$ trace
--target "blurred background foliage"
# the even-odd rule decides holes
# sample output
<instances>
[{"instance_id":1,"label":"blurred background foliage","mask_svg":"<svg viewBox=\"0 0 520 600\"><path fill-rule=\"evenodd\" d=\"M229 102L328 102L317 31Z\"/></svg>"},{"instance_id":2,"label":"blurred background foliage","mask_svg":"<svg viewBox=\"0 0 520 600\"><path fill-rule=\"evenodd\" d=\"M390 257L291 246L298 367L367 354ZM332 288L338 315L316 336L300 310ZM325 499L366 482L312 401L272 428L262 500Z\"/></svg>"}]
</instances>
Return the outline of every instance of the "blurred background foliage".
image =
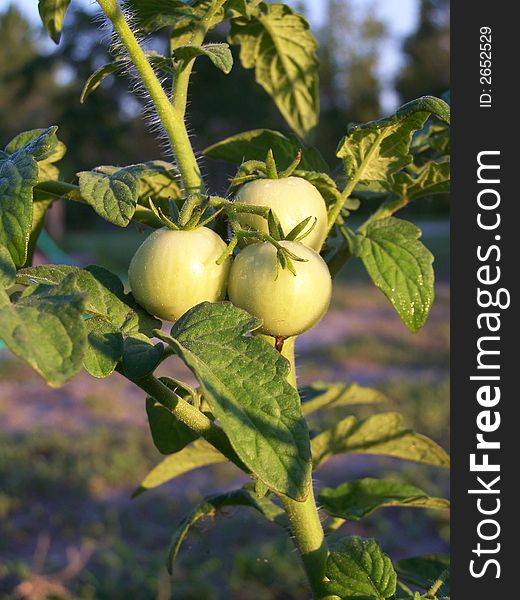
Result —
<instances>
[{"instance_id":1,"label":"blurred background foliage","mask_svg":"<svg viewBox=\"0 0 520 600\"><path fill-rule=\"evenodd\" d=\"M48 598L194 600L300 600L308 595L291 541L245 510L229 511L193 530L182 550L173 581L162 566L171 533L188 508L205 494L237 486L236 473L225 466L200 470L131 502L130 495L138 480L161 458L151 443L141 393L118 376L100 382L83 374L58 390L49 390L33 371L4 351L0 351L0 599L44 600ZM49 42L39 26L20 9L24 2L0 2L0 147L21 131L56 124L69 150L60 165L63 180L73 181L75 172L103 164L121 165L169 156L141 117L145 107L139 94L129 92L129 78L112 76L81 105L78 98L90 73L110 59L107 49L110 34L92 19L92 7L73 2L59 47ZM304 385L314 380L353 381L380 389L391 399L387 410L401 410L409 425L449 448L449 250L448 199L423 200L408 209L424 231L424 242L436 256L436 300L425 328L412 337L383 296L369 281L360 264L352 260L337 283L331 311L320 325L299 341L299 382ZM322 112L317 144L332 165L336 146L349 123L375 119L406 101L424 94L442 95L449 87L449 4L447 0L415 0L416 26L405 39L392 40L400 47L399 67L390 75L386 72L388 41L396 33L372 0L322 0L323 11L318 29L311 23L320 43ZM288 131L267 95L254 82L254 74L236 66L228 77L203 60L198 61L190 95L189 123L197 150L237 132L260 127ZM55 204L46 227L78 265L94 262L125 276L129 258L146 235L134 227L118 229L97 218L87 206ZM360 523L348 525L348 533L380 538L384 550L395 558L446 551L450 534L446 515L407 509L387 509ZM385 475L407 481L438 495L448 494L448 473L371 457L351 455L338 458L319 474L319 485L333 485L350 478ZM204 171L211 190L222 190L230 173L226 164L204 160ZM149 47L165 52L167 39L158 35L145 41ZM162 374L185 377L174 361ZM214 39L223 39L227 31L218 29Z\"/></svg>"}]
</instances>

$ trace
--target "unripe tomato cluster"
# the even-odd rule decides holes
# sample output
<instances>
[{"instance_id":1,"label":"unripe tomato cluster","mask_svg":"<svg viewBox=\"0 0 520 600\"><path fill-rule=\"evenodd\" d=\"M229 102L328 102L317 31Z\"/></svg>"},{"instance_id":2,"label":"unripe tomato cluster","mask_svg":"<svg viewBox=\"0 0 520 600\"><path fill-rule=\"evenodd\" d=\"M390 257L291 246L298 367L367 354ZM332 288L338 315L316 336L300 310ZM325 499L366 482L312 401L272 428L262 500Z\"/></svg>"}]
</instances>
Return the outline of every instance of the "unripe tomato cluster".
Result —
<instances>
[{"instance_id":1,"label":"unripe tomato cluster","mask_svg":"<svg viewBox=\"0 0 520 600\"><path fill-rule=\"evenodd\" d=\"M216 263L226 249L226 244L214 231L206 227L187 230L158 229L147 238L134 255L129 268L130 287L136 300L153 315L169 321L176 320L192 307L204 301L217 302L228 296L232 303L263 321L260 332L277 337L289 337L301 334L316 325L324 315L329 305L332 291L332 283L327 265L318 253L325 239L327 231L327 210L322 196L313 185L301 178L290 177L283 179L259 179L244 185L237 195L236 200L245 204L271 207L277 216L285 234L309 216L314 217L315 227L300 241L281 241L280 246L301 259L292 261L296 274L279 267L276 247L269 242L252 243L243 248L234 259L229 257L220 264ZM242 227L267 233L267 225L264 218L246 213L240 213L238 218Z\"/></svg>"}]
</instances>

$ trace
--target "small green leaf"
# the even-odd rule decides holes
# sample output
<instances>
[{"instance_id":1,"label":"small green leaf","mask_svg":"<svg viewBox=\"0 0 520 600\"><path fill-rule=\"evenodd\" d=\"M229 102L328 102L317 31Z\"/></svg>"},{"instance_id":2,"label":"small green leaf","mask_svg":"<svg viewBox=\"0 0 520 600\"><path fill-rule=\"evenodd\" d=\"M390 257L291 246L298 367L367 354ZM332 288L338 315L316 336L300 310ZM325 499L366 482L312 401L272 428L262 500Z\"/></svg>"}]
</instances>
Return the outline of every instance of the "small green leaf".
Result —
<instances>
[{"instance_id":1,"label":"small green leaf","mask_svg":"<svg viewBox=\"0 0 520 600\"><path fill-rule=\"evenodd\" d=\"M80 192L85 201L90 204L99 215L106 220L121 227L127 227L134 214L138 199L140 177L150 169L143 163L122 168L109 175L95 171L87 171L78 173Z\"/></svg>"},{"instance_id":2,"label":"small green leaf","mask_svg":"<svg viewBox=\"0 0 520 600\"><path fill-rule=\"evenodd\" d=\"M19 267L25 263L27 256L27 250L32 224L33 202L33 189L38 181L38 166L36 161L30 153L22 149L5 158L0 158L0 244L6 247L10 254L15 265Z\"/></svg>"},{"instance_id":3,"label":"small green leaf","mask_svg":"<svg viewBox=\"0 0 520 600\"><path fill-rule=\"evenodd\" d=\"M299 500L306 498L310 481L309 433L301 411L298 394L287 380L289 365L272 346L259 338L246 335L260 326L260 321L229 303L203 303L192 309L180 318L172 328L171 336L157 335L175 349L176 353L194 373L200 383L204 396L216 418L228 436L235 451L251 471L271 489Z\"/></svg>"},{"instance_id":4,"label":"small green leaf","mask_svg":"<svg viewBox=\"0 0 520 600\"><path fill-rule=\"evenodd\" d=\"M6 247L0 244L0 287L4 288L8 288L12 286L15 281L16 275L16 267L13 262L10 254Z\"/></svg>"},{"instance_id":5,"label":"small green leaf","mask_svg":"<svg viewBox=\"0 0 520 600\"><path fill-rule=\"evenodd\" d=\"M381 551L375 540L371 539L365 539L355 536L340 540L331 550L327 564L327 576L330 580L327 586L330 593L338 595L343 600L384 600L394 595L396 590L396 574L389 557Z\"/></svg>"},{"instance_id":6,"label":"small green leaf","mask_svg":"<svg viewBox=\"0 0 520 600\"><path fill-rule=\"evenodd\" d=\"M106 378L113 372L118 362L121 358L123 350L123 337L119 330L103 318L99 317L92 317L86 321L86 327L88 334L88 346L83 361L83 365L89 374L97 378Z\"/></svg>"},{"instance_id":7,"label":"small green leaf","mask_svg":"<svg viewBox=\"0 0 520 600\"><path fill-rule=\"evenodd\" d=\"M259 499L247 489L243 488L237 490L218 495L214 495L206 497L203 502L197 505L182 521L177 528L174 534L171 542L167 560L167 567L170 574L172 573L174 562L180 549L180 547L190 528L200 519L207 516L215 516L218 511L226 507L235 506L244 506L252 508L258 512L265 518L270 521L284 524L284 511L267 498Z\"/></svg>"},{"instance_id":8,"label":"small green leaf","mask_svg":"<svg viewBox=\"0 0 520 600\"><path fill-rule=\"evenodd\" d=\"M363 235L358 238L357 253L375 284L388 298L405 324L412 332L416 332L424 325L433 302L434 292L433 254L418 240L422 232L412 223L392 217L376 221L369 225Z\"/></svg>"},{"instance_id":9,"label":"small green leaf","mask_svg":"<svg viewBox=\"0 0 520 600\"><path fill-rule=\"evenodd\" d=\"M146 402L146 410L153 440L156 447L162 454L171 454L179 452L189 444L200 437L199 435L177 419L172 412L174 406L161 404L151 397L147 397ZM182 391L174 381L166 377L161 377L160 380L163 383L175 393L183 396Z\"/></svg>"},{"instance_id":10,"label":"small green leaf","mask_svg":"<svg viewBox=\"0 0 520 600\"><path fill-rule=\"evenodd\" d=\"M122 366L125 376L133 380L137 380L154 371L161 359L164 346L161 344L153 344L149 337L141 333L135 333L125 338L122 360Z\"/></svg>"},{"instance_id":11,"label":"small green leaf","mask_svg":"<svg viewBox=\"0 0 520 600\"><path fill-rule=\"evenodd\" d=\"M177 60L184 60L188 61L199 56L207 56L215 66L226 74L231 71L233 64L233 58L228 44L224 43L212 43L200 46L186 45L179 46L173 50L172 56Z\"/></svg>"},{"instance_id":12,"label":"small green leaf","mask_svg":"<svg viewBox=\"0 0 520 600\"><path fill-rule=\"evenodd\" d=\"M148 490L159 486L177 477L194 469L217 463L226 462L229 460L207 442L203 439L199 439L179 452L168 456L164 459L144 478L139 487L133 494L133 498Z\"/></svg>"},{"instance_id":13,"label":"small green leaf","mask_svg":"<svg viewBox=\"0 0 520 600\"><path fill-rule=\"evenodd\" d=\"M337 157L343 160L345 167L347 178L357 182L368 183L374 181L385 183L394 174L413 162L409 150L410 144L413 132L422 127L428 116L427 112L414 112L403 114L397 113L389 118L360 125L350 127L347 135L340 143L337 150Z\"/></svg>"},{"instance_id":14,"label":"small green leaf","mask_svg":"<svg viewBox=\"0 0 520 600\"><path fill-rule=\"evenodd\" d=\"M95 317L101 317L110 323L124 335L129 335L139 332L150 335L154 329L160 326L160 321L148 314L138 305L130 294L125 294L123 285L118 277L102 267L90 266L83 269L77 267L61 265L44 265L19 270L17 277L17 283L28 285L35 283L45 283L51 285L58 285L70 274L76 274L76 285L79 291L85 294L86 298L85 312Z\"/></svg>"},{"instance_id":15,"label":"small green leaf","mask_svg":"<svg viewBox=\"0 0 520 600\"><path fill-rule=\"evenodd\" d=\"M88 96L101 86L102 82L109 76L124 69L125 65L124 61L116 61L118 60L105 64L100 67L93 73L90 76L87 80L83 88L80 98L80 103L84 103Z\"/></svg>"},{"instance_id":16,"label":"small green leaf","mask_svg":"<svg viewBox=\"0 0 520 600\"><path fill-rule=\"evenodd\" d=\"M448 555L428 555L400 560L396 565L396 570L399 578L411 585L419 587L424 590L428 590L435 582L444 575L444 583L440 591L444 595L450 595L449 576L446 576L450 568L450 559Z\"/></svg>"},{"instance_id":17,"label":"small green leaf","mask_svg":"<svg viewBox=\"0 0 520 600\"><path fill-rule=\"evenodd\" d=\"M315 468L319 467L323 462L335 454L351 452L384 455L441 467L449 467L449 457L443 449L430 439L402 426L402 417L397 413L389 412L373 415L359 421L355 416L350 416L340 421L332 428L317 435L312 441L312 451Z\"/></svg>"},{"instance_id":18,"label":"small green leaf","mask_svg":"<svg viewBox=\"0 0 520 600\"><path fill-rule=\"evenodd\" d=\"M162 200L180 200L183 196L183 192L180 185L180 176L178 170L175 165L161 160L156 160L143 163L147 168L146 172L142 173L139 177L139 203L147 207L149 206L149 199L151 198L155 204Z\"/></svg>"},{"instance_id":19,"label":"small green leaf","mask_svg":"<svg viewBox=\"0 0 520 600\"><path fill-rule=\"evenodd\" d=\"M38 161L38 181L46 181L59 178L59 170L54 164L64 157L66 150L66 146L56 136L57 127L53 126L48 128L42 128L26 131L19 134L9 142L5 149L7 154L13 154L20 151L24 151L32 155Z\"/></svg>"},{"instance_id":20,"label":"small green leaf","mask_svg":"<svg viewBox=\"0 0 520 600\"><path fill-rule=\"evenodd\" d=\"M305 387L300 390L300 395L303 401L302 408L303 413L307 415L320 410L352 405L382 403L389 401L381 392L374 389L360 386L357 384L331 383L317 382L309 386Z\"/></svg>"},{"instance_id":21,"label":"small green leaf","mask_svg":"<svg viewBox=\"0 0 520 600\"><path fill-rule=\"evenodd\" d=\"M367 478L344 483L336 488L323 488L320 492L318 498L319 503L329 515L352 521L357 521L367 516L379 508L394 506L406 506L433 509L448 509L450 505L449 501L439 498L433 498L415 486L394 481Z\"/></svg>"},{"instance_id":22,"label":"small green leaf","mask_svg":"<svg viewBox=\"0 0 520 600\"><path fill-rule=\"evenodd\" d=\"M12 352L27 362L53 387L60 386L73 376L80 370L86 347L86 332L83 317L85 306L84 294L78 293L75 276L72 274L56 286L41 284L28 287L19 296L13 305L5 295L0 301L0 337Z\"/></svg>"},{"instance_id":23,"label":"small green leaf","mask_svg":"<svg viewBox=\"0 0 520 600\"><path fill-rule=\"evenodd\" d=\"M261 3L258 9L248 18L240 18L232 20L229 43L240 45L240 57L243 67L247 69L254 68L256 80L271 96L283 116L292 129L304 140L313 133L318 121L319 111L318 78L318 61L316 56L317 42L309 30L308 22L286 5Z\"/></svg>"},{"instance_id":24,"label":"small green leaf","mask_svg":"<svg viewBox=\"0 0 520 600\"><path fill-rule=\"evenodd\" d=\"M57 44L60 42L62 27L66 12L70 3L70 0L39 0L38 5L39 12L42 22L53 41Z\"/></svg>"},{"instance_id":25,"label":"small green leaf","mask_svg":"<svg viewBox=\"0 0 520 600\"><path fill-rule=\"evenodd\" d=\"M441 162L430 161L426 163L413 174L404 172L396 174L392 190L397 195L410 201L423 197L441 193L449 193L450 189L450 162L446 160Z\"/></svg>"}]
</instances>

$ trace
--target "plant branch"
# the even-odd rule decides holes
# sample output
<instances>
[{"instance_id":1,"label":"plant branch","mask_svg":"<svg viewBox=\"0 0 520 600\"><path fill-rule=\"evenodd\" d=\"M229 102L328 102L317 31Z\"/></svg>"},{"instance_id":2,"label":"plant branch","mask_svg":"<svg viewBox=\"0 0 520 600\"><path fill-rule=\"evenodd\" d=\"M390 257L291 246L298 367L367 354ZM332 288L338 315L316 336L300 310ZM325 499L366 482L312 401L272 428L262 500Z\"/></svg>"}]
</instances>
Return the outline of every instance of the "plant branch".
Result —
<instances>
[{"instance_id":1,"label":"plant branch","mask_svg":"<svg viewBox=\"0 0 520 600\"><path fill-rule=\"evenodd\" d=\"M328 555L328 548L315 501L312 482L309 481L309 493L307 499L302 503L283 495L279 496L288 517L291 532L294 537L294 542L301 557L304 568L315 599L320 600L340 600L335 596L331 596L326 588L326 566ZM284 339L281 354L288 360L290 368L288 380L296 389L295 361L294 348L296 337ZM263 339L274 345L276 339L269 336L261 335Z\"/></svg>"},{"instance_id":2,"label":"plant branch","mask_svg":"<svg viewBox=\"0 0 520 600\"><path fill-rule=\"evenodd\" d=\"M207 440L209 443L243 471L250 474L249 470L240 459L232 447L227 436L222 429L213 423L207 416L176 394L160 381L152 375L148 375L143 378L132 381L149 395L162 404L169 407L173 415L181 422Z\"/></svg>"},{"instance_id":3,"label":"plant branch","mask_svg":"<svg viewBox=\"0 0 520 600\"><path fill-rule=\"evenodd\" d=\"M186 112L189 82L195 61L195 57L179 61L175 72L172 90L172 98L171 102L175 110L182 116L183 120ZM209 29L214 16L222 7L226 0L218 0L211 6L207 12L197 25L190 41L190 45L197 46L202 44Z\"/></svg>"},{"instance_id":4,"label":"plant branch","mask_svg":"<svg viewBox=\"0 0 520 600\"><path fill-rule=\"evenodd\" d=\"M126 20L116 0L97 0L100 6L112 24L141 78L143 83L151 98L159 118L169 139L186 192L193 193L201 191L203 184L199 168L187 131L184 119L184 111L172 105L147 58Z\"/></svg>"}]
</instances>

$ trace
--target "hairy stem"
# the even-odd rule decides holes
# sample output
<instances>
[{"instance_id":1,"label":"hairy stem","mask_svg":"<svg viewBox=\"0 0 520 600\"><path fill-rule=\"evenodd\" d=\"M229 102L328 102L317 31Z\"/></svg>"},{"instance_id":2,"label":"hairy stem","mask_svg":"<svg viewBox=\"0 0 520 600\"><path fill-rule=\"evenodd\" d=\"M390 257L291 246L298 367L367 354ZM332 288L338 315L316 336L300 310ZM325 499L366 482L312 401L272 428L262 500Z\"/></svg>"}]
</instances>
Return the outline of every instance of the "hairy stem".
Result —
<instances>
[{"instance_id":1,"label":"hairy stem","mask_svg":"<svg viewBox=\"0 0 520 600\"><path fill-rule=\"evenodd\" d=\"M178 63L173 82L172 97L172 105L181 115L184 120L187 104L189 80L194 66L195 58L182 60ZM216 13L220 10L226 0L216 0L207 12L197 25L190 41L190 45L197 46L201 45L211 25L211 21Z\"/></svg>"},{"instance_id":2,"label":"hairy stem","mask_svg":"<svg viewBox=\"0 0 520 600\"><path fill-rule=\"evenodd\" d=\"M281 495L280 499L288 516L291 532L294 537L294 542L301 558L315 600L340 600L334 596L329 595L326 589L326 564L328 556L328 549L322 525L318 513L313 491L312 482L309 482L309 493L307 499L302 503ZM296 388L295 357L294 352L296 336L284 340L281 353L289 362L290 369L288 377L288 381ZM275 338L262 335L261 337L272 344L276 343Z\"/></svg>"},{"instance_id":3,"label":"hairy stem","mask_svg":"<svg viewBox=\"0 0 520 600\"><path fill-rule=\"evenodd\" d=\"M132 381L139 387L156 400L162 404L174 407L170 409L172 413L178 420L203 437L214 447L222 453L227 458L245 472L249 474L249 469L244 465L232 447L228 439L223 430L213 423L207 416L187 402L171 390L159 380L152 375L148 375L143 378Z\"/></svg>"},{"instance_id":4,"label":"hairy stem","mask_svg":"<svg viewBox=\"0 0 520 600\"><path fill-rule=\"evenodd\" d=\"M198 164L192 147L189 138L184 119L185 110L171 104L169 99L142 49L127 22L116 0L97 0L100 6L112 24L141 78L143 83L151 98L159 118L169 139L183 183L185 190L189 193L195 193L201 191L203 184Z\"/></svg>"}]
</instances>

